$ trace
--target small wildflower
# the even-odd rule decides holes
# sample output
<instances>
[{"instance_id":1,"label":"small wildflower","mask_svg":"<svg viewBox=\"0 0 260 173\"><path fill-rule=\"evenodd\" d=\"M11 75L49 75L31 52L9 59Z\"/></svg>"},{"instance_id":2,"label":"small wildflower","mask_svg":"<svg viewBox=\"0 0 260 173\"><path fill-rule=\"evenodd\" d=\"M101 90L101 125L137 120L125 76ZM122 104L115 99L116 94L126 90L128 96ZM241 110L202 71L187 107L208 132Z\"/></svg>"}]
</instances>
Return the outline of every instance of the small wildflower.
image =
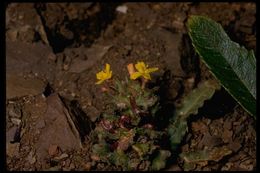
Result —
<instances>
[{"instance_id":1,"label":"small wildflower","mask_svg":"<svg viewBox=\"0 0 260 173\"><path fill-rule=\"evenodd\" d=\"M110 65L108 64L107 63L104 71L97 72L99 73L96 74L96 78L100 81L96 82L96 84L100 84L104 81L110 79L112 76L112 71L110 69Z\"/></svg>"},{"instance_id":2,"label":"small wildflower","mask_svg":"<svg viewBox=\"0 0 260 173\"><path fill-rule=\"evenodd\" d=\"M137 62L139 63L135 64L135 68L137 69L137 72L135 72L130 75L130 79L134 80L142 76L143 77L148 80L152 80L151 79L150 73L154 72L158 70L158 68L148 68L148 64L147 66L144 62Z\"/></svg>"}]
</instances>

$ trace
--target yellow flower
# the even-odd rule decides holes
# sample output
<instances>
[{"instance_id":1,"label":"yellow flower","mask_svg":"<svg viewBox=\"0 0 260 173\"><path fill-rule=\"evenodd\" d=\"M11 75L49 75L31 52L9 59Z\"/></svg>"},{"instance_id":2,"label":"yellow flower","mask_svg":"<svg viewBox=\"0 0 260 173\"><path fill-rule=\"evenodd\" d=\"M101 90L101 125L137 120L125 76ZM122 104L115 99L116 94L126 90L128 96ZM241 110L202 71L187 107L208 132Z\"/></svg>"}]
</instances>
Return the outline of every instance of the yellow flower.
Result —
<instances>
[{"instance_id":1,"label":"yellow flower","mask_svg":"<svg viewBox=\"0 0 260 173\"><path fill-rule=\"evenodd\" d=\"M144 62L137 62L139 63L135 64L135 68L137 69L137 72L135 72L130 75L130 79L134 80L142 76L143 77L146 79L151 80L151 78L150 73L151 73L158 70L158 68L148 68L148 64L147 66Z\"/></svg>"},{"instance_id":2,"label":"yellow flower","mask_svg":"<svg viewBox=\"0 0 260 173\"><path fill-rule=\"evenodd\" d=\"M96 84L100 84L104 81L111 78L112 76L112 71L110 71L110 65L108 64L107 63L104 71L97 72L99 73L96 74L96 78L100 81L96 82Z\"/></svg>"}]
</instances>

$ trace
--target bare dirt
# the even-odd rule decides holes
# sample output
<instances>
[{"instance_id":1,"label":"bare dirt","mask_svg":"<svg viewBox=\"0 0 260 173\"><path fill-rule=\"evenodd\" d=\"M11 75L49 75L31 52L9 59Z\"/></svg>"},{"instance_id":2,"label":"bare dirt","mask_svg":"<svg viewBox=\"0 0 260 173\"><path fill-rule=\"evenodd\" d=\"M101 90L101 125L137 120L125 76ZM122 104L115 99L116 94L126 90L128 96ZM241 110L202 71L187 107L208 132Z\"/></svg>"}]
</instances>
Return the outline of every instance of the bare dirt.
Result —
<instances>
[{"instance_id":1,"label":"bare dirt","mask_svg":"<svg viewBox=\"0 0 260 173\"><path fill-rule=\"evenodd\" d=\"M194 14L205 15L210 17L221 24L233 41L235 41L256 52L256 5L252 3L112 3L36 3L9 3L6 8L6 81L7 87L6 110L6 170L107 170L116 169L103 164L94 166L89 153L91 142L89 135L94 127L96 120L109 102L103 98L100 88L95 85L97 72L107 63L111 64L113 74L122 79L127 75L126 65L141 60L160 69L153 77L152 83L160 85L160 94L164 103L174 106L201 81L212 77L208 70L195 53L187 33L186 23L188 16ZM216 161L199 162L190 170L242 170L247 171L256 169L256 141L255 120L239 106L225 90L221 89L201 108L198 114L190 120L188 133L182 143L179 153L212 148L218 146L227 147L231 150L230 154ZM172 158L164 170L183 170L183 160L179 158ZM126 6L128 11L118 11L118 6Z\"/></svg>"}]
</instances>

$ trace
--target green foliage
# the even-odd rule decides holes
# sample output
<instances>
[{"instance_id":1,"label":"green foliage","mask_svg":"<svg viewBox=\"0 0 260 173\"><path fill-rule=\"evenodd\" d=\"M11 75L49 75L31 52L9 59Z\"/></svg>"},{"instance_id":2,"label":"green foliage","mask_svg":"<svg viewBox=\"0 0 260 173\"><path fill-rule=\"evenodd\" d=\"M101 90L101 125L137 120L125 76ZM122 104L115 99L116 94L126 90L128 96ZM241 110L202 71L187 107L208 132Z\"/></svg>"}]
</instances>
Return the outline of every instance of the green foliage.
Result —
<instances>
[{"instance_id":1,"label":"green foliage","mask_svg":"<svg viewBox=\"0 0 260 173\"><path fill-rule=\"evenodd\" d=\"M251 115L256 116L256 60L253 51L248 51L243 47L241 47L230 39L223 29L221 25L210 19L206 17L200 16L191 16L188 21L188 29L190 37L192 41L193 46L202 59L206 64L210 70L221 83L224 88L237 100L239 104L247 110Z\"/></svg>"},{"instance_id":2,"label":"green foliage","mask_svg":"<svg viewBox=\"0 0 260 173\"><path fill-rule=\"evenodd\" d=\"M155 130L153 123L156 113L159 108L158 98L154 95L154 91L146 88L143 89L138 81L121 81L115 80L114 86L109 86L114 89L109 91L109 95L114 106L114 114L103 114L93 133L94 144L92 148L92 155L95 156L97 162L105 162L116 166L124 170L158 170L164 168L166 164L166 159L170 156L170 152L161 148L159 143L166 132Z\"/></svg>"},{"instance_id":3,"label":"green foliage","mask_svg":"<svg viewBox=\"0 0 260 173\"><path fill-rule=\"evenodd\" d=\"M197 88L192 91L186 96L184 98L180 107L176 109L175 113L173 117L170 121L170 123L168 129L168 133L170 137L171 146L173 151L175 151L178 146L181 142L188 129L187 122L187 118L191 115L197 114L198 113L198 109L203 106L205 100L206 100L210 99L213 95L216 89L219 89L220 87L218 83L214 81L205 81L201 83L200 83Z\"/></svg>"},{"instance_id":4,"label":"green foliage","mask_svg":"<svg viewBox=\"0 0 260 173\"><path fill-rule=\"evenodd\" d=\"M160 150L157 154L157 155L153 161L152 164L152 170L159 170L165 167L166 161L166 160L171 154L169 151L165 150Z\"/></svg>"},{"instance_id":5,"label":"green foliage","mask_svg":"<svg viewBox=\"0 0 260 173\"><path fill-rule=\"evenodd\" d=\"M180 156L184 161L184 167L185 171L188 171L194 169L196 164L204 163L210 161L218 161L222 159L223 157L232 153L232 150L225 146L221 146L223 147L215 147L211 149L207 149L195 151L192 151L185 153L180 154Z\"/></svg>"}]
</instances>

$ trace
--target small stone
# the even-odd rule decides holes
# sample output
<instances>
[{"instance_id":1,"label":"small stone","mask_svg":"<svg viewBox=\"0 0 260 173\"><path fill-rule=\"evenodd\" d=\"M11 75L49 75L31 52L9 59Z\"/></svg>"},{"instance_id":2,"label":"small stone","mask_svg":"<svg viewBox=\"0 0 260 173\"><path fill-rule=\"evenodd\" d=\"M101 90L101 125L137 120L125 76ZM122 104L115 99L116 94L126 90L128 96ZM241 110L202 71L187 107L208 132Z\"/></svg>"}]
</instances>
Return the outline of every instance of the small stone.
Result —
<instances>
[{"instance_id":1,"label":"small stone","mask_svg":"<svg viewBox=\"0 0 260 173\"><path fill-rule=\"evenodd\" d=\"M233 131L225 129L224 130L224 131L222 135L223 140L226 144L227 143L231 140L232 140Z\"/></svg>"},{"instance_id":2,"label":"small stone","mask_svg":"<svg viewBox=\"0 0 260 173\"><path fill-rule=\"evenodd\" d=\"M10 144L12 143L7 143L6 146L6 154L11 157L17 156L19 153L19 151L20 143L16 143Z\"/></svg>"},{"instance_id":3,"label":"small stone","mask_svg":"<svg viewBox=\"0 0 260 173\"><path fill-rule=\"evenodd\" d=\"M51 53L48 55L48 59L54 61L56 61L57 58L55 54Z\"/></svg>"},{"instance_id":4,"label":"small stone","mask_svg":"<svg viewBox=\"0 0 260 173\"><path fill-rule=\"evenodd\" d=\"M230 130L232 127L232 122L230 121L225 121L223 127L225 129Z\"/></svg>"},{"instance_id":5,"label":"small stone","mask_svg":"<svg viewBox=\"0 0 260 173\"><path fill-rule=\"evenodd\" d=\"M230 142L228 145L228 146L233 152L237 152L241 147L241 144L237 141L233 141L235 142Z\"/></svg>"},{"instance_id":6,"label":"small stone","mask_svg":"<svg viewBox=\"0 0 260 173\"><path fill-rule=\"evenodd\" d=\"M57 155L59 151L59 147L56 145L50 145L48 151L49 155L52 156Z\"/></svg>"},{"instance_id":7,"label":"small stone","mask_svg":"<svg viewBox=\"0 0 260 173\"><path fill-rule=\"evenodd\" d=\"M69 167L71 163L71 160L70 159L66 159L65 162L65 167ZM70 156L69 158L71 158Z\"/></svg>"},{"instance_id":8,"label":"small stone","mask_svg":"<svg viewBox=\"0 0 260 173\"><path fill-rule=\"evenodd\" d=\"M36 124L36 128L41 129L45 127L45 121L43 120L42 120L38 121L38 123Z\"/></svg>"},{"instance_id":9,"label":"small stone","mask_svg":"<svg viewBox=\"0 0 260 173\"><path fill-rule=\"evenodd\" d=\"M89 171L91 169L92 163L90 162L88 162L83 165L86 171Z\"/></svg>"},{"instance_id":10,"label":"small stone","mask_svg":"<svg viewBox=\"0 0 260 173\"><path fill-rule=\"evenodd\" d=\"M63 162L62 160L61 165L63 168L66 164L66 162L64 161Z\"/></svg>"},{"instance_id":11,"label":"small stone","mask_svg":"<svg viewBox=\"0 0 260 173\"><path fill-rule=\"evenodd\" d=\"M72 97L76 97L76 95L73 91L71 94Z\"/></svg>"},{"instance_id":12,"label":"small stone","mask_svg":"<svg viewBox=\"0 0 260 173\"><path fill-rule=\"evenodd\" d=\"M63 68L66 72L69 68L71 66L68 64L64 64L63 67Z\"/></svg>"},{"instance_id":13,"label":"small stone","mask_svg":"<svg viewBox=\"0 0 260 173\"><path fill-rule=\"evenodd\" d=\"M6 133L6 142L9 143L15 140L14 139L14 138L17 128L18 127L14 126L10 128Z\"/></svg>"},{"instance_id":14,"label":"small stone","mask_svg":"<svg viewBox=\"0 0 260 173\"><path fill-rule=\"evenodd\" d=\"M221 168L221 171L229 171L230 169L233 165L233 163L229 163L231 162L227 163Z\"/></svg>"},{"instance_id":15,"label":"small stone","mask_svg":"<svg viewBox=\"0 0 260 173\"><path fill-rule=\"evenodd\" d=\"M253 167L252 160L249 158L239 164L239 167L243 169L248 171L252 171L253 169Z\"/></svg>"},{"instance_id":16,"label":"small stone","mask_svg":"<svg viewBox=\"0 0 260 173\"><path fill-rule=\"evenodd\" d=\"M20 125L21 121L20 119L16 118L11 118L12 123L18 126Z\"/></svg>"},{"instance_id":17,"label":"small stone","mask_svg":"<svg viewBox=\"0 0 260 173\"><path fill-rule=\"evenodd\" d=\"M30 164L34 164L36 162L36 158L34 154L34 151L31 151L28 155L27 159Z\"/></svg>"},{"instance_id":18,"label":"small stone","mask_svg":"<svg viewBox=\"0 0 260 173\"><path fill-rule=\"evenodd\" d=\"M75 168L75 164L73 163L71 163L69 167L70 170L71 168L71 170Z\"/></svg>"},{"instance_id":19,"label":"small stone","mask_svg":"<svg viewBox=\"0 0 260 173\"><path fill-rule=\"evenodd\" d=\"M131 45L127 45L126 44L125 49L130 50L132 50L132 46Z\"/></svg>"},{"instance_id":20,"label":"small stone","mask_svg":"<svg viewBox=\"0 0 260 173\"><path fill-rule=\"evenodd\" d=\"M6 33L6 37L10 39L12 41L16 41L18 34L18 30L10 29L12 30L8 30Z\"/></svg>"},{"instance_id":21,"label":"small stone","mask_svg":"<svg viewBox=\"0 0 260 173\"><path fill-rule=\"evenodd\" d=\"M58 165L59 166L55 166L45 170L46 171L60 171L61 169L62 168Z\"/></svg>"},{"instance_id":22,"label":"small stone","mask_svg":"<svg viewBox=\"0 0 260 173\"><path fill-rule=\"evenodd\" d=\"M91 159L94 161L99 161L100 159L100 157L96 155L91 155Z\"/></svg>"},{"instance_id":23,"label":"small stone","mask_svg":"<svg viewBox=\"0 0 260 173\"><path fill-rule=\"evenodd\" d=\"M54 158L54 159L60 161L58 160L62 160L68 157L69 155L65 153L62 154L62 155L55 157Z\"/></svg>"},{"instance_id":24,"label":"small stone","mask_svg":"<svg viewBox=\"0 0 260 173\"><path fill-rule=\"evenodd\" d=\"M21 110L19 109L14 109L16 108L12 105L11 105L9 110L8 113L10 117L15 118L20 118L21 116Z\"/></svg>"},{"instance_id":25,"label":"small stone","mask_svg":"<svg viewBox=\"0 0 260 173\"><path fill-rule=\"evenodd\" d=\"M126 14L127 12L128 7L123 5L122 6L118 6L116 9L116 11Z\"/></svg>"}]
</instances>

